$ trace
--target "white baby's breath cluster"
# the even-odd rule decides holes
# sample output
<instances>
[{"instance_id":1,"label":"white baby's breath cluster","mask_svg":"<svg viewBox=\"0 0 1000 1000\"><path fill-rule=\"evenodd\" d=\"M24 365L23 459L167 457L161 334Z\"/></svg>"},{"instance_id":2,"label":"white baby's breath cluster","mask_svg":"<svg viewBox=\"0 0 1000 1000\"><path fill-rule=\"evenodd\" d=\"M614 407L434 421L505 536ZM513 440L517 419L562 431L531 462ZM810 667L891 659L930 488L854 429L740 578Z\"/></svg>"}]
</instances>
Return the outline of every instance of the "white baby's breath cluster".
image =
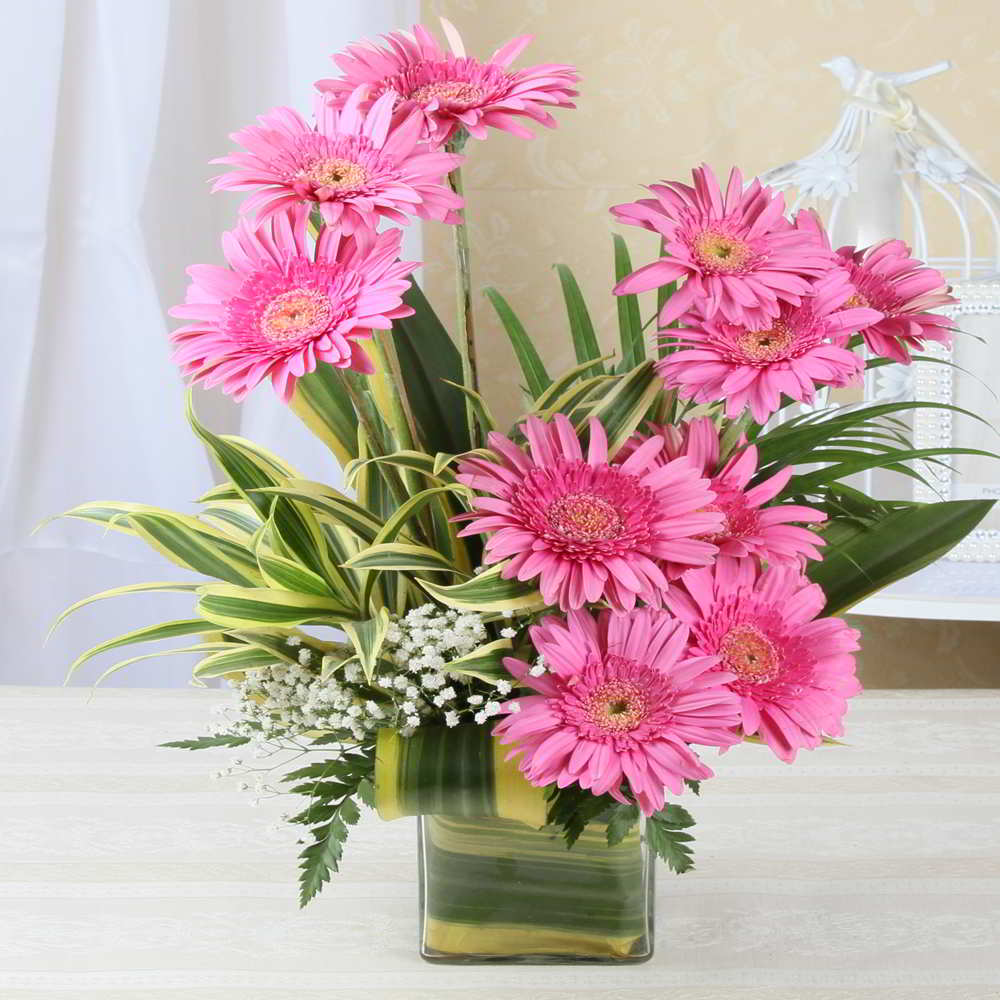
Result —
<instances>
[{"instance_id":1,"label":"white baby's breath cluster","mask_svg":"<svg viewBox=\"0 0 1000 1000\"><path fill-rule=\"evenodd\" d=\"M450 727L470 717L479 725L500 713L502 699L512 691L509 682L501 680L493 688L457 671L448 670L448 664L490 641L483 616L477 613L441 609L432 604L426 604L389 623L381 658L396 669L391 671L381 668L375 682L382 690L399 692L406 697L401 706L400 732L407 736L424 722L440 718ZM500 633L506 638L513 638L517 631L508 627Z\"/></svg>"},{"instance_id":2,"label":"white baby's breath cluster","mask_svg":"<svg viewBox=\"0 0 1000 1000\"><path fill-rule=\"evenodd\" d=\"M279 662L247 672L242 678L232 682L238 693L237 703L215 731L251 738L255 747L277 740L294 740L314 734L341 733L346 741L365 742L381 727L393 727L407 736L426 723L454 726L466 720L482 725L498 715L513 686L505 679L492 684L448 668L451 663L492 640L482 614L443 609L430 603L390 620L374 677L368 682L350 647L340 647L325 655L304 644L298 636L284 641L297 662ZM512 640L518 633L509 623L499 633Z\"/></svg>"}]
</instances>

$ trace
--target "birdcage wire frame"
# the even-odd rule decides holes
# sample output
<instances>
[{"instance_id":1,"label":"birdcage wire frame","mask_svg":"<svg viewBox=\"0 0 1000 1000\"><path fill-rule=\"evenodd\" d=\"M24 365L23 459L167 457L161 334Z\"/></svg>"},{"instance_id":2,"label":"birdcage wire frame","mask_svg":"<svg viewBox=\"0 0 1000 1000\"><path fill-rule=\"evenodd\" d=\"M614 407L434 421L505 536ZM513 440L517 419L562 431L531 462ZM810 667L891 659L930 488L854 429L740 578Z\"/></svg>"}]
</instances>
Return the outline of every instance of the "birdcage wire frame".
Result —
<instances>
[{"instance_id":1,"label":"birdcage wire frame","mask_svg":"<svg viewBox=\"0 0 1000 1000\"><path fill-rule=\"evenodd\" d=\"M846 56L822 64L838 79L847 95L833 133L812 153L761 174L761 181L784 191L792 212L811 207L824 219L834 245L867 245L902 235L917 256L941 270L950 280L957 303L942 312L954 319L958 332L953 348L930 342L922 352L929 360L868 370L864 383L865 400L907 399L956 404L956 372L960 371L966 336L982 341L964 328L986 320L997 327L993 341L1000 340L1000 187L980 168L943 124L917 106L904 87L952 68L949 60L905 73L879 73L865 68ZM912 497L921 501L973 497L1000 498L1000 473L969 488L958 479L955 461L945 460L944 465L919 461L918 468L926 483L914 481ZM915 448L948 447L955 443L956 421L948 409L915 410L911 423ZM1000 562L1000 520L977 530L947 554L947 559L969 562ZM944 210L958 237L951 256L935 253L941 246L931 228ZM880 494L879 473L866 473L865 488ZM934 220L928 220L925 193L939 199ZM828 402L825 393L812 408ZM1000 387L999 368L993 397Z\"/></svg>"}]
</instances>

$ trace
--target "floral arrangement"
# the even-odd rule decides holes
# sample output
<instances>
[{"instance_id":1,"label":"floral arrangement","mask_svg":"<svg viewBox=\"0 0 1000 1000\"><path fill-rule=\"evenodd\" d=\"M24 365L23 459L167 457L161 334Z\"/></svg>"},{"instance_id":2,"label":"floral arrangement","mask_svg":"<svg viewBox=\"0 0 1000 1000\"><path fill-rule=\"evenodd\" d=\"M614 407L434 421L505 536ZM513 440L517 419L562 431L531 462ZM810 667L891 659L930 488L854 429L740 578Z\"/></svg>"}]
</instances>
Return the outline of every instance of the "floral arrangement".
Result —
<instances>
[{"instance_id":1,"label":"floral arrangement","mask_svg":"<svg viewBox=\"0 0 1000 1000\"><path fill-rule=\"evenodd\" d=\"M860 690L854 664L860 635L838 616L853 603L942 555L986 514L988 502L910 503L870 498L850 478L877 467L916 477L945 450L914 450L902 416L925 403L834 404L827 394L952 333L936 309L952 301L943 278L897 241L833 250L817 216L787 213L781 195L732 170L723 189L707 165L693 170L693 183L652 183L647 197L611 209L617 221L656 233L660 254L636 270L620 234L612 245L619 348L606 355L571 270L558 266L577 365L551 375L520 319L498 290L486 289L523 374L524 417L498 429L478 387L470 257L460 174L466 142L500 130L526 138L576 98L577 73L568 65L512 66L530 39L515 38L484 61L467 55L455 28L444 23L447 50L423 26L350 47L333 59L341 75L318 82L314 119L280 107L239 132L213 189L247 192L238 223L221 238L225 264L192 265L186 302L175 307L174 359L191 381L241 399L265 381L330 449L344 476L341 486L305 480L280 458L248 440L211 433L189 408L190 423L225 475L192 515L133 503L89 502L66 513L142 539L176 564L210 581L132 585L79 601L147 590L189 591L196 602L191 618L143 626L82 653L70 673L100 653L135 643L191 636L195 681L228 678L237 698L207 735L168 746L244 748L229 771L255 773L260 794L285 789L307 800L288 822L302 825L301 902L309 902L336 869L360 804L376 805L386 741L424 747L406 782L429 781L473 748L498 746L524 789L542 789L546 829L562 833L571 848L596 823L610 846L642 829L651 848L679 872L691 867L691 816L675 799L712 776L704 751L750 741L787 762L842 735L847 701ZM450 335L412 279L417 264L400 260L402 229L415 217L454 228L459 292L457 323ZM657 298L645 322L643 293Z\"/></svg>"}]
</instances>

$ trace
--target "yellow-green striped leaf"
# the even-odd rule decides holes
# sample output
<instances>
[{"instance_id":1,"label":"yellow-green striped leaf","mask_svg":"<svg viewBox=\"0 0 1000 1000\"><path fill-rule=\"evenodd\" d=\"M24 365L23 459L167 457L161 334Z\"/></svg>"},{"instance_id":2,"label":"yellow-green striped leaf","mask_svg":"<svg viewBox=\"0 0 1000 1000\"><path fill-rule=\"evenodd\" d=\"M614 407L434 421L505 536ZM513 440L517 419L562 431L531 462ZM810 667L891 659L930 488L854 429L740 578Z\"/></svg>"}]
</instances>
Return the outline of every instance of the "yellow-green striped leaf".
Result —
<instances>
[{"instance_id":1,"label":"yellow-green striped leaf","mask_svg":"<svg viewBox=\"0 0 1000 1000\"><path fill-rule=\"evenodd\" d=\"M588 410L586 415L578 424L578 431L584 429L589 419L594 416L600 421L607 435L609 455L613 457L641 424L662 386L654 370L652 361L648 360L618 379L618 384L605 396Z\"/></svg>"},{"instance_id":2,"label":"yellow-green striped leaf","mask_svg":"<svg viewBox=\"0 0 1000 1000\"><path fill-rule=\"evenodd\" d=\"M93 522L125 534L134 535L135 531L128 523L121 520L122 516L140 510L149 509L143 504L113 501L93 501L75 507L60 514L43 520L33 531L38 532L49 522L58 518L68 518Z\"/></svg>"},{"instance_id":3,"label":"yellow-green striped leaf","mask_svg":"<svg viewBox=\"0 0 1000 1000\"><path fill-rule=\"evenodd\" d=\"M456 566L443 554L426 546L414 545L402 543L388 543L370 546L349 560L346 565L355 570L404 571L424 570L429 571L443 571L462 575Z\"/></svg>"},{"instance_id":4,"label":"yellow-green striped leaf","mask_svg":"<svg viewBox=\"0 0 1000 1000\"><path fill-rule=\"evenodd\" d=\"M353 489L358 475L363 468L372 464L385 464L421 473L425 477L443 482L454 482L454 475L446 467L453 456L440 455L435 458L422 452L403 450L388 455L362 459L355 459L344 468L344 482ZM444 459L444 463L439 463L438 459Z\"/></svg>"},{"instance_id":5,"label":"yellow-green striped leaf","mask_svg":"<svg viewBox=\"0 0 1000 1000\"><path fill-rule=\"evenodd\" d=\"M255 491L265 495L281 496L298 501L321 513L352 532L364 541L372 542L384 524L366 509L329 486L305 480L290 480L282 486L265 487Z\"/></svg>"},{"instance_id":6,"label":"yellow-green striped leaf","mask_svg":"<svg viewBox=\"0 0 1000 1000\"><path fill-rule=\"evenodd\" d=\"M107 678L133 664L141 661L160 657L182 655L231 648L233 644L220 642L218 643L203 643L185 647L174 648L149 652L120 661L105 670L94 682L95 687L99 685Z\"/></svg>"},{"instance_id":7,"label":"yellow-green striped leaf","mask_svg":"<svg viewBox=\"0 0 1000 1000\"><path fill-rule=\"evenodd\" d=\"M357 457L357 420L353 406L335 372L327 364L319 364L315 371L298 378L290 407L316 437L330 449L340 466L344 466L351 460Z\"/></svg>"},{"instance_id":8,"label":"yellow-green striped leaf","mask_svg":"<svg viewBox=\"0 0 1000 1000\"><path fill-rule=\"evenodd\" d=\"M218 632L218 628L204 619L175 620L144 627L104 641L92 647L80 655L67 670L67 682L83 664L103 652L126 645L169 638L184 635L201 634L210 635Z\"/></svg>"},{"instance_id":9,"label":"yellow-green striped leaf","mask_svg":"<svg viewBox=\"0 0 1000 1000\"><path fill-rule=\"evenodd\" d=\"M229 649L213 653L199 661L193 672L194 676L200 678L208 678L270 666L276 662L274 655L268 651L255 646L241 646L233 648L231 643Z\"/></svg>"},{"instance_id":10,"label":"yellow-green striped leaf","mask_svg":"<svg viewBox=\"0 0 1000 1000\"><path fill-rule=\"evenodd\" d=\"M389 613L383 607L375 618L356 622L345 622L342 627L355 649L367 681L371 684L379 654L384 642L389 622Z\"/></svg>"},{"instance_id":11,"label":"yellow-green striped leaf","mask_svg":"<svg viewBox=\"0 0 1000 1000\"><path fill-rule=\"evenodd\" d=\"M499 564L469 580L450 586L441 586L422 579L418 581L427 592L444 605L460 610L485 612L520 611L528 612L542 610L547 606L538 591L529 584L515 580L503 580L500 575L505 564Z\"/></svg>"},{"instance_id":12,"label":"yellow-green striped leaf","mask_svg":"<svg viewBox=\"0 0 1000 1000\"><path fill-rule=\"evenodd\" d=\"M126 518L137 534L151 547L178 565L210 577L241 585L257 585L263 580L252 552L243 545L216 529L191 516L153 509L131 512Z\"/></svg>"},{"instance_id":13,"label":"yellow-green striped leaf","mask_svg":"<svg viewBox=\"0 0 1000 1000\"><path fill-rule=\"evenodd\" d=\"M186 592L195 591L203 584L199 583L181 583L173 581L140 583L106 590L89 596L78 601L64 610L53 623L48 632L45 641L49 638L59 625L71 614L83 607L101 600L128 594L147 592Z\"/></svg>"},{"instance_id":14,"label":"yellow-green striped leaf","mask_svg":"<svg viewBox=\"0 0 1000 1000\"><path fill-rule=\"evenodd\" d=\"M262 588L247 588L224 584L206 586L201 589L198 610L206 619L226 628L253 628L269 626L290 626L311 623L332 624L358 615L356 610L333 598Z\"/></svg>"},{"instance_id":15,"label":"yellow-green striped leaf","mask_svg":"<svg viewBox=\"0 0 1000 1000\"><path fill-rule=\"evenodd\" d=\"M553 402L573 384L593 369L593 362L585 362L568 370L556 379L552 383L537 399L535 403L535 411L541 411L551 406ZM603 362L612 359L614 354L607 354L596 360Z\"/></svg>"},{"instance_id":16,"label":"yellow-green striped leaf","mask_svg":"<svg viewBox=\"0 0 1000 1000\"><path fill-rule=\"evenodd\" d=\"M496 429L496 422L487 404L481 394L458 383L445 380L448 384L452 385L466 396L472 404L474 414L484 436Z\"/></svg>"},{"instance_id":17,"label":"yellow-green striped leaf","mask_svg":"<svg viewBox=\"0 0 1000 1000\"><path fill-rule=\"evenodd\" d=\"M511 678L503 663L503 659L512 653L511 640L501 639L484 645L457 659L449 661L445 668L450 673L456 673L476 677L493 684L498 680Z\"/></svg>"}]
</instances>

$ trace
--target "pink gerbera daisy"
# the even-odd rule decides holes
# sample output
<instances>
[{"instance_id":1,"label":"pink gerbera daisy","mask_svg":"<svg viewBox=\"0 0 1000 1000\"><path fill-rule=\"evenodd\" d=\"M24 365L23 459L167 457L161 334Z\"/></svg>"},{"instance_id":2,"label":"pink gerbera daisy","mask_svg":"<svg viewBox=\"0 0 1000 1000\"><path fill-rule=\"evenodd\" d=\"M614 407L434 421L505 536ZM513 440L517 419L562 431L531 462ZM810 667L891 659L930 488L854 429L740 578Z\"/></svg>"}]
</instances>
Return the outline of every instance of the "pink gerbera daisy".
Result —
<instances>
[{"instance_id":1,"label":"pink gerbera daisy","mask_svg":"<svg viewBox=\"0 0 1000 1000\"><path fill-rule=\"evenodd\" d=\"M362 227L375 228L381 217L407 225L409 212L424 218L452 223L458 221L462 199L442 183L445 175L462 161L459 155L430 150L421 140L424 119L417 112L393 121L394 95L386 93L364 113L359 107L367 89L362 87L350 95L340 111L318 101L315 129L291 108L279 108L258 118L258 123L232 135L247 150L212 161L235 167L217 178L213 190L255 191L243 204L243 211L256 213L259 222L302 201L317 203L326 223L339 225L347 235Z\"/></svg>"},{"instance_id":2,"label":"pink gerbera daisy","mask_svg":"<svg viewBox=\"0 0 1000 1000\"><path fill-rule=\"evenodd\" d=\"M817 385L844 386L859 378L864 366L859 356L840 345L843 334L860 329L880 319L883 314L866 307L845 307L855 291L843 269L836 269L817 281L798 306L783 302L778 314L766 329L754 329L717 318L713 320L693 311L683 318L684 330L665 332L664 337L678 348L658 362L657 369L668 387L677 388L682 397L708 404L724 399L726 416L734 419L748 406L756 422L763 423L780 408L782 394L795 401L812 402Z\"/></svg>"},{"instance_id":3,"label":"pink gerbera daisy","mask_svg":"<svg viewBox=\"0 0 1000 1000\"><path fill-rule=\"evenodd\" d=\"M867 306L879 312L882 317L859 330L866 344L874 354L905 363L910 363L910 348L920 350L927 339L950 345L952 338L952 323L948 318L930 311L956 302L940 272L911 257L909 249L901 240L889 240L859 252L853 247L842 247L837 252L856 291L849 304Z\"/></svg>"},{"instance_id":4,"label":"pink gerbera daisy","mask_svg":"<svg viewBox=\"0 0 1000 1000\"><path fill-rule=\"evenodd\" d=\"M373 329L390 329L393 319L413 314L401 301L416 263L399 261L402 231L394 228L378 234L363 228L350 237L335 229L325 228L311 251L306 234L308 208L302 206L276 215L255 230L242 218L236 229L223 236L222 245L229 267L198 264L187 269L191 280L184 303L169 310L171 315L192 321L173 332L174 360L197 382L210 386L219 385L238 401L268 376L282 400L290 400L297 378L315 369L318 361L369 373L373 367L357 340L369 337Z\"/></svg>"},{"instance_id":5,"label":"pink gerbera daisy","mask_svg":"<svg viewBox=\"0 0 1000 1000\"><path fill-rule=\"evenodd\" d=\"M776 566L762 572L752 560L720 560L714 568L690 570L666 598L670 610L691 627L691 654L720 657L720 669L728 672L730 688L740 697L743 733L750 735L759 734L781 760L791 762L800 748L820 746L824 735L841 736L847 699L860 691L852 653L858 649L859 633L839 618L818 618L827 600L821 588L790 566Z\"/></svg>"},{"instance_id":6,"label":"pink gerbera daisy","mask_svg":"<svg viewBox=\"0 0 1000 1000\"><path fill-rule=\"evenodd\" d=\"M664 441L654 436L620 465L609 464L605 431L597 419L590 420L588 453L585 459L573 424L559 413L549 425L532 415L521 428L529 444L528 454L506 437L494 432L489 435L489 447L501 459L497 463L475 455L461 459L458 480L484 496L477 496L462 535L489 533L484 559L489 564L509 559L501 576L526 581L538 577L543 600L567 611L604 598L620 611L634 608L637 599L658 607L668 583L660 565L665 559L690 566L711 564L717 546L697 538L718 530L724 520L719 512L706 509L715 498L707 482L686 458L659 464L655 458Z\"/></svg>"},{"instance_id":7,"label":"pink gerbera daisy","mask_svg":"<svg viewBox=\"0 0 1000 1000\"><path fill-rule=\"evenodd\" d=\"M385 36L388 47L380 47L371 42L352 45L332 58L344 74L343 78L319 80L316 86L338 105L359 85L369 85L372 100L389 91L396 92L401 109L418 109L425 121L425 135L436 147L445 143L462 128L476 139L486 138L488 126L530 139L533 133L521 122L527 118L547 127L555 127L555 119L545 110L546 106L572 107L578 75L571 65L544 64L516 71L508 68L529 43L532 36L520 36L500 48L484 63L466 56L460 36L454 26L441 19L452 52L445 51L423 25L414 26L412 34L397 31Z\"/></svg>"},{"instance_id":8,"label":"pink gerbera daisy","mask_svg":"<svg viewBox=\"0 0 1000 1000\"><path fill-rule=\"evenodd\" d=\"M742 449L720 466L720 433L711 417L701 417L673 426L649 425L650 432L663 438L665 444L659 460L664 462L684 456L690 458L698 471L709 478L716 498L712 506L724 515L723 527L705 538L719 546L719 555L737 558L752 556L766 563L793 562L797 564L803 559L821 559L818 547L825 543L820 535L793 522L820 523L828 517L823 511L795 504L768 505L783 489L794 472L794 467L787 467L751 488L747 487L757 471L757 448L742 438ZM647 441L650 435L636 433L625 445L616 460L622 460ZM667 564L667 576L673 580L688 567Z\"/></svg>"},{"instance_id":9,"label":"pink gerbera daisy","mask_svg":"<svg viewBox=\"0 0 1000 1000\"><path fill-rule=\"evenodd\" d=\"M766 329L779 317L782 304L797 306L810 289L811 280L829 271L834 262L831 252L811 233L792 226L785 217L783 196L754 179L744 192L741 171L733 168L724 197L712 170L706 164L693 170L694 188L676 181L649 186L655 197L613 207L611 211L621 221L658 232L664 243L664 256L619 281L614 290L619 295L648 291L686 277L686 281L670 298L659 315L661 326L667 326L696 304L706 317L752 329Z\"/></svg>"},{"instance_id":10,"label":"pink gerbera daisy","mask_svg":"<svg viewBox=\"0 0 1000 1000\"><path fill-rule=\"evenodd\" d=\"M516 745L507 759L521 755L520 769L532 784L566 786L575 783L597 795L608 794L625 803L621 785L626 779L632 796L647 816L663 808L666 789L680 795L684 780L699 780L713 775L691 750L689 744L725 747L738 743L739 701L725 684L734 676L717 669L718 656L692 657L685 654L689 629L664 612L643 607L621 616L604 611L595 619L588 611L571 611L567 619L549 617L529 631L547 671L537 676L526 662L512 658L505 659L506 668L524 686L538 692L506 703L508 714L493 730L501 743Z\"/></svg>"}]
</instances>

